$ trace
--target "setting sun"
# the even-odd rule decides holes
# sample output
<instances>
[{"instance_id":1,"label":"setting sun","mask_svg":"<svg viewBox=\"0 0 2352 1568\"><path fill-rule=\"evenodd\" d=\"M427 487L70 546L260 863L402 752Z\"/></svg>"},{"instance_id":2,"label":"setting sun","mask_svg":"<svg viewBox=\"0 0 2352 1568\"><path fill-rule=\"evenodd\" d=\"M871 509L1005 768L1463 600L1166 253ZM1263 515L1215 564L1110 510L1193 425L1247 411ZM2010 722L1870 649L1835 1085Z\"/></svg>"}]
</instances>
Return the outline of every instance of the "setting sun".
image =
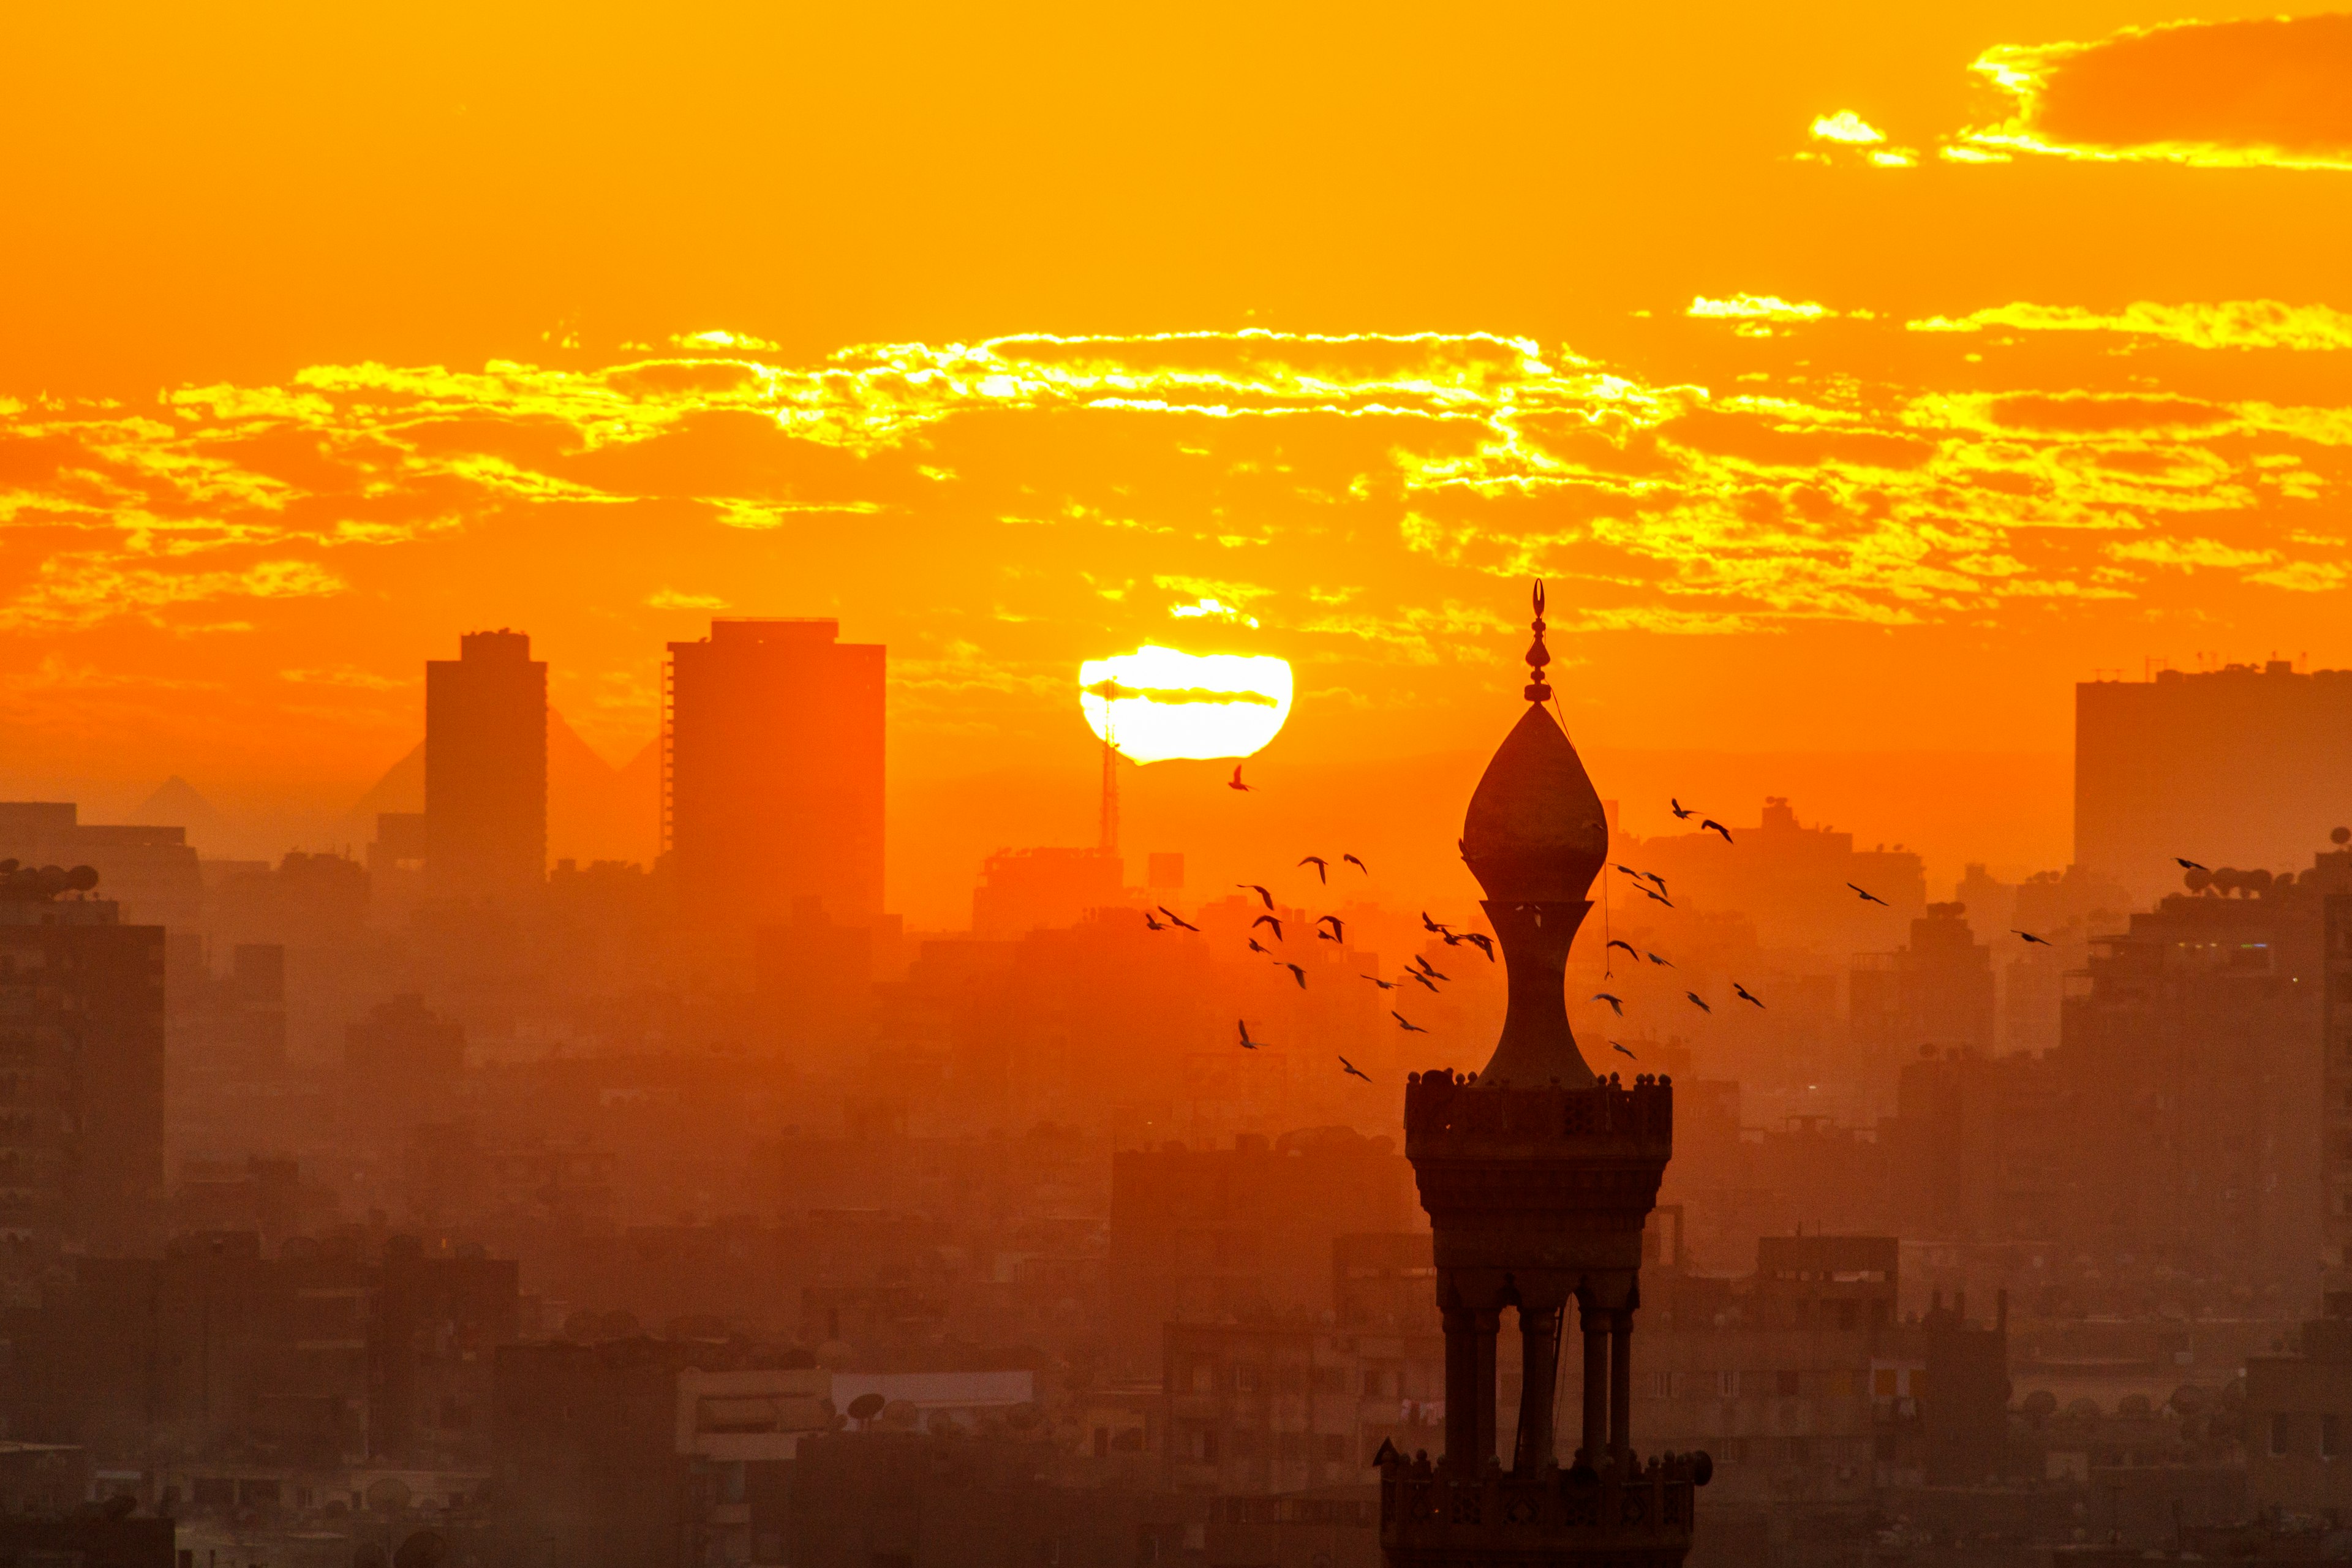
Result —
<instances>
[{"instance_id":1,"label":"setting sun","mask_svg":"<svg viewBox=\"0 0 2352 1568\"><path fill-rule=\"evenodd\" d=\"M1135 653L1084 662L1080 673L1082 704L1092 731L1133 762L1244 757L1259 751L1279 732L1292 708L1293 682L1289 663L1276 657L1198 656L1149 644Z\"/></svg>"}]
</instances>

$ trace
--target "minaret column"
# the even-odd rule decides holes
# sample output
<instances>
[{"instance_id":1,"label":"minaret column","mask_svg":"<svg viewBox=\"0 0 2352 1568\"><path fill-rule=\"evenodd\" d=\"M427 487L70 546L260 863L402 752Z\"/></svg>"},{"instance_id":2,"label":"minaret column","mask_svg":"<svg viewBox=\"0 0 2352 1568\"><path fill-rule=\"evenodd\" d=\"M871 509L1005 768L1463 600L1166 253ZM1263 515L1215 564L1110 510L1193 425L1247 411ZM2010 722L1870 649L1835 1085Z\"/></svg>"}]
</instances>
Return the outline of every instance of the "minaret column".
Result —
<instances>
[{"instance_id":1,"label":"minaret column","mask_svg":"<svg viewBox=\"0 0 2352 1568\"><path fill-rule=\"evenodd\" d=\"M1523 1301L1519 1309L1523 1366L1518 1436L1513 1461L1514 1471L1524 1476L1535 1473L1554 1458L1558 1369L1566 1317L1564 1306L1536 1307Z\"/></svg>"},{"instance_id":2,"label":"minaret column","mask_svg":"<svg viewBox=\"0 0 2352 1568\"><path fill-rule=\"evenodd\" d=\"M1474 1473L1481 1472L1496 1455L1497 1364L1496 1360L1500 1310L1489 1306L1475 1312L1476 1368L1474 1390L1475 1422Z\"/></svg>"},{"instance_id":3,"label":"minaret column","mask_svg":"<svg viewBox=\"0 0 2352 1568\"><path fill-rule=\"evenodd\" d=\"M1586 1463L1598 1467L1602 1458L1609 1426L1608 1397L1610 1380L1610 1331L1612 1313L1587 1300L1581 1303L1580 1324L1583 1337L1581 1447Z\"/></svg>"},{"instance_id":4,"label":"minaret column","mask_svg":"<svg viewBox=\"0 0 2352 1568\"><path fill-rule=\"evenodd\" d=\"M1609 1370L1610 1443L1613 1457L1622 1464L1630 1457L1631 1343L1633 1313L1631 1304L1612 1310L1611 1352Z\"/></svg>"},{"instance_id":5,"label":"minaret column","mask_svg":"<svg viewBox=\"0 0 2352 1568\"><path fill-rule=\"evenodd\" d=\"M1445 1355L1444 1462L1448 1468L1459 1470L1468 1467L1475 1452L1477 1422L1475 1395L1478 1363L1475 1314L1458 1303L1447 1305L1442 1312Z\"/></svg>"}]
</instances>

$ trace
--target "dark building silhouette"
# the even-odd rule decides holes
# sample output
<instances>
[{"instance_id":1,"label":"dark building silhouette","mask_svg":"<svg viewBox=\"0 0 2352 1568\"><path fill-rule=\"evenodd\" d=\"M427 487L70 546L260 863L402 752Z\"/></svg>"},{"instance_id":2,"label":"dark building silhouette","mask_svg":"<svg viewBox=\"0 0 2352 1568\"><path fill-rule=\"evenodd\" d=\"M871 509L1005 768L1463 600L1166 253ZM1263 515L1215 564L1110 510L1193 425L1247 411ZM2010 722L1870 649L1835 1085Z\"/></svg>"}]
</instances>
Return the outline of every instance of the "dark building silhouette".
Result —
<instances>
[{"instance_id":1,"label":"dark building silhouette","mask_svg":"<svg viewBox=\"0 0 2352 1568\"><path fill-rule=\"evenodd\" d=\"M127 923L163 925L175 931L195 931L204 921L205 887L196 849L185 842L185 829L175 826L90 825L79 823L74 803L0 802L0 855L26 866L92 866Z\"/></svg>"},{"instance_id":2,"label":"dark building silhouette","mask_svg":"<svg viewBox=\"0 0 2352 1568\"><path fill-rule=\"evenodd\" d=\"M1911 921L1909 944L1895 952L1857 954L1849 977L1849 1022L1860 1070L1891 1073L1921 1047L1955 1047L1989 1052L1995 1041L1995 980L1990 948L1975 940L1964 903L1930 903L1923 916Z\"/></svg>"},{"instance_id":3,"label":"dark building silhouette","mask_svg":"<svg viewBox=\"0 0 2352 1568\"><path fill-rule=\"evenodd\" d=\"M2095 680L2076 686L2074 860L2147 895L2170 882L2179 856L2205 863L2276 868L2294 864L2330 826L2352 817L2352 669L2298 674L2289 661L2273 658L2260 668L2240 664L2198 674L2164 669L2147 681Z\"/></svg>"},{"instance_id":4,"label":"dark building silhouette","mask_svg":"<svg viewBox=\"0 0 2352 1568\"><path fill-rule=\"evenodd\" d=\"M1412 1075L1406 1087L1406 1146L1430 1219L1445 1356L1444 1452L1435 1463L1382 1449L1381 1543L1391 1568L1553 1561L1667 1565L1682 1563L1691 1542L1693 1490L1713 1473L1706 1457L1638 1457L1632 1443L1633 1331L1647 1220L1672 1151L1673 1100L1669 1082L1642 1074L1630 1087L1597 1078L1582 1058L1569 1026L1561 989L1569 950L1591 904L1585 895L1610 854L1606 816L1579 756L1548 710L1542 591L1538 586L1528 708L1490 763L1470 802L1460 843L1508 967L1511 995L1501 1037L1484 1071L1465 1078L1447 1068ZM1573 1465L1564 1471L1556 1459L1554 1400L1571 1302L1581 1331L1581 1421ZM1517 1320L1521 1393L1507 1470L1497 1466L1497 1338L1506 1310Z\"/></svg>"},{"instance_id":5,"label":"dark building silhouette","mask_svg":"<svg viewBox=\"0 0 2352 1568\"><path fill-rule=\"evenodd\" d=\"M0 877L0 1290L16 1305L37 1305L42 1273L65 1252L142 1251L160 1241L165 1202L164 1142L165 931L161 926L121 925L115 902L83 896L98 879L87 867L70 872L9 866Z\"/></svg>"},{"instance_id":6,"label":"dark building silhouette","mask_svg":"<svg viewBox=\"0 0 2352 1568\"><path fill-rule=\"evenodd\" d=\"M982 882L973 892L972 931L985 939L1015 939L1035 929L1071 926L1095 910L1123 906L1123 862L1118 853L1097 849L1046 847L1018 850L1001 850L984 861ZM1181 857L1174 879L1181 886Z\"/></svg>"},{"instance_id":7,"label":"dark building silhouette","mask_svg":"<svg viewBox=\"0 0 2352 1568\"><path fill-rule=\"evenodd\" d=\"M1709 830L1631 841L1619 852L1664 877L1681 910L1739 910L1754 921L1757 939L1768 947L1818 947L1839 954L1884 947L1900 918L1916 917L1927 901L1924 866L1919 856L1900 847L1856 848L1852 833L1801 824L1787 797L1766 797L1757 824L1727 823L1730 841ZM1864 902L1849 889L1852 882L1885 900L1886 907Z\"/></svg>"},{"instance_id":8,"label":"dark building silhouette","mask_svg":"<svg viewBox=\"0 0 2352 1568\"><path fill-rule=\"evenodd\" d=\"M528 635L502 629L464 635L459 659L426 662L425 855L427 878L435 892L444 896L511 896L538 887L544 879L547 839L547 666L531 658Z\"/></svg>"},{"instance_id":9,"label":"dark building silhouette","mask_svg":"<svg viewBox=\"0 0 2352 1568\"><path fill-rule=\"evenodd\" d=\"M838 642L838 623L829 619L716 619L707 639L669 644L662 825L683 917L708 925L757 926L782 921L806 898L815 898L834 921L864 925L880 913L882 906L885 648Z\"/></svg>"}]
</instances>

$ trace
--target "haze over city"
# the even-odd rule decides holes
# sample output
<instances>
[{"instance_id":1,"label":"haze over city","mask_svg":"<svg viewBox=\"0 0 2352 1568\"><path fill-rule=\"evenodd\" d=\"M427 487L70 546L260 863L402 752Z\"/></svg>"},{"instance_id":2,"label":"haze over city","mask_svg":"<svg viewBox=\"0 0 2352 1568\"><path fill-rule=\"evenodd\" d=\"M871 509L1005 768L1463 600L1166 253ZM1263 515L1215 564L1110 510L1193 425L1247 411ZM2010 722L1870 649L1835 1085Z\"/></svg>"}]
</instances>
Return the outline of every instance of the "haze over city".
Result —
<instances>
[{"instance_id":1,"label":"haze over city","mask_svg":"<svg viewBox=\"0 0 2352 1568\"><path fill-rule=\"evenodd\" d=\"M2115 0L1906 6L580 5L58 7L2 17L0 341L0 1560L142 1565L1415 1568L2352 1557L2352 574L2351 14Z\"/></svg>"}]
</instances>

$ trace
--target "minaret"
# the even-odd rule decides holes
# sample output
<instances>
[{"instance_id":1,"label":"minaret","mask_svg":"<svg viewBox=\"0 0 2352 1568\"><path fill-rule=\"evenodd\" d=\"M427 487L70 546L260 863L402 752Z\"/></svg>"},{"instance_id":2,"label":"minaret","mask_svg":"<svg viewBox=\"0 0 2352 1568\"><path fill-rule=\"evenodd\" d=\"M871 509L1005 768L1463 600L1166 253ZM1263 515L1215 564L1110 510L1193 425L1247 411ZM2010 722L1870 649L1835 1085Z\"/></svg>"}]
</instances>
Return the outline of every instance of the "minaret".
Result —
<instances>
[{"instance_id":1,"label":"minaret","mask_svg":"<svg viewBox=\"0 0 2352 1568\"><path fill-rule=\"evenodd\" d=\"M1412 1076L1405 1093L1406 1147L1431 1223L1446 1350L1445 1452L1437 1461L1382 1450L1382 1546L1391 1568L1475 1568L1475 1564L1608 1561L1615 1568L1663 1568L1680 1563L1690 1547L1693 1490L1713 1473L1707 1455L1637 1457L1630 1434L1631 1341L1644 1227L1672 1149L1672 1088L1664 1076L1600 1079L1579 1053L1562 997L1567 957L1609 850L1605 813L1574 747L1549 711L1543 589L1537 584L1527 710L1501 744L1471 798L1460 844L1507 965L1508 1005L1501 1037L1485 1070L1465 1078L1444 1068ZM1504 1308L1516 1309L1522 1342L1523 1388L1508 1470L1496 1457L1496 1344ZM1581 1427L1569 1467L1559 1464L1554 1410L1562 1339L1571 1308L1581 1334Z\"/></svg>"}]
</instances>

